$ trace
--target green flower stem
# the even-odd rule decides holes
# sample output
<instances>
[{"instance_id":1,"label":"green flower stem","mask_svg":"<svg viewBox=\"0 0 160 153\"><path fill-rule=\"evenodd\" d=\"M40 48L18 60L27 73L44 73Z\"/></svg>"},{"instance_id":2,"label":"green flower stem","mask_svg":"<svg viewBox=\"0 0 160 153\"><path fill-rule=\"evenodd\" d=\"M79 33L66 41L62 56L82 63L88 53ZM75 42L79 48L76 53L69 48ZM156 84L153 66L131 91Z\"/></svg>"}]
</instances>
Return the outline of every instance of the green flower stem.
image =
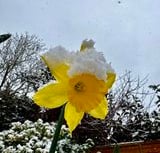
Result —
<instances>
[{"instance_id":1,"label":"green flower stem","mask_svg":"<svg viewBox=\"0 0 160 153\"><path fill-rule=\"evenodd\" d=\"M114 148L113 153L120 153L120 148L118 144L115 144Z\"/></svg>"},{"instance_id":2,"label":"green flower stem","mask_svg":"<svg viewBox=\"0 0 160 153\"><path fill-rule=\"evenodd\" d=\"M53 140L52 141L52 142L49 153L55 153L56 148L57 144L57 143L61 129L62 123L63 125L64 117L64 110L65 106L66 105L62 106L60 115L58 121L56 128L56 129Z\"/></svg>"}]
</instances>

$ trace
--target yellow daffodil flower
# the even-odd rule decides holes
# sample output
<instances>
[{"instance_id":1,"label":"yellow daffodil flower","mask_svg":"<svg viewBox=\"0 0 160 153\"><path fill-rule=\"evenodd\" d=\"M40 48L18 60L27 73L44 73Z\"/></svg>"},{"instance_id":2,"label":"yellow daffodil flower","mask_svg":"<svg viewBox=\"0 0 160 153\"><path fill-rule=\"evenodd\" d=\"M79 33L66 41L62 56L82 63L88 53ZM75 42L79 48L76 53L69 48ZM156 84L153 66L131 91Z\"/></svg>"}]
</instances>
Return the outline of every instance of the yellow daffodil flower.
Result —
<instances>
[{"instance_id":1,"label":"yellow daffodil flower","mask_svg":"<svg viewBox=\"0 0 160 153\"><path fill-rule=\"evenodd\" d=\"M103 119L105 118L108 112L108 103L106 99L105 95L111 87L115 80L116 75L110 64L107 64L106 60L101 52L97 52L94 47L94 42L91 40L83 40L80 51L76 52L69 52L61 46L56 47L43 54L42 58L49 68L52 74L56 80L46 85L42 88L37 91L33 97L35 103L43 107L50 108L54 108L59 107L66 104L64 116L71 133L80 122L84 115L85 112L96 118Z\"/></svg>"}]
</instances>

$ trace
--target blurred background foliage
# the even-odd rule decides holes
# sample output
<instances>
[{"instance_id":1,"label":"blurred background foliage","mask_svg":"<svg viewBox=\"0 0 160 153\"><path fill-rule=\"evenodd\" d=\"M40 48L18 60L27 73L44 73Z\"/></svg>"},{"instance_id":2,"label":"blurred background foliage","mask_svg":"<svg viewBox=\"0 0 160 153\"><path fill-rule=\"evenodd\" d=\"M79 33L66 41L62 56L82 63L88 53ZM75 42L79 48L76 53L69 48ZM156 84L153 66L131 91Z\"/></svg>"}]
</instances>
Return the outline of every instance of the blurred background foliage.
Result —
<instances>
[{"instance_id":1,"label":"blurred background foliage","mask_svg":"<svg viewBox=\"0 0 160 153\"><path fill-rule=\"evenodd\" d=\"M102 121L86 115L80 124L73 133L73 138L79 143L84 143L89 138L93 139L94 143L97 145L101 145L120 142L132 141L147 140L160 139L160 84L147 86L146 88L147 79L134 78L131 72L125 72L124 75L118 77L116 84L112 90L106 95L109 103L109 113L105 120ZM27 120L35 121L40 118L44 121L50 122L58 120L59 110L61 109L43 109L32 102L31 95L40 87L53 79L48 69L37 55L42 51L46 50L45 44L34 35L30 35L26 33L20 35L16 34L5 41L1 41L0 48L0 131L9 129L12 122L19 121L23 123Z\"/></svg>"}]
</instances>

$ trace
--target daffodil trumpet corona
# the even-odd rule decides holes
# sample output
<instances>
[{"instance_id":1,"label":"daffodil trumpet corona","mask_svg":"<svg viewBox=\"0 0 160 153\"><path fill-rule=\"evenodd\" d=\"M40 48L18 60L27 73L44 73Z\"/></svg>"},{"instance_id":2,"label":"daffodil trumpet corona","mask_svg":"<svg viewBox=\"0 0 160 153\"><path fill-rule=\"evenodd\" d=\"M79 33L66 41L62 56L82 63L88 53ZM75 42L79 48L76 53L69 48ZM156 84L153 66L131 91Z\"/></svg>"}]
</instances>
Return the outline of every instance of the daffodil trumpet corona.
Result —
<instances>
[{"instance_id":1,"label":"daffodil trumpet corona","mask_svg":"<svg viewBox=\"0 0 160 153\"><path fill-rule=\"evenodd\" d=\"M40 106L47 108L56 108L61 106L65 104L64 117L71 133L77 126L80 122L84 115L84 113L88 113L90 115L96 118L105 119L108 112L108 104L107 100L105 96L108 91L112 86L115 80L116 75L111 65L107 63L102 53L97 51L94 47L94 40L84 40L80 48L80 51L72 52L67 51L66 49L60 46L51 49L47 52L43 53L41 56L46 65L48 66L53 76L56 80L47 84L36 92L33 97L34 102Z\"/></svg>"}]
</instances>

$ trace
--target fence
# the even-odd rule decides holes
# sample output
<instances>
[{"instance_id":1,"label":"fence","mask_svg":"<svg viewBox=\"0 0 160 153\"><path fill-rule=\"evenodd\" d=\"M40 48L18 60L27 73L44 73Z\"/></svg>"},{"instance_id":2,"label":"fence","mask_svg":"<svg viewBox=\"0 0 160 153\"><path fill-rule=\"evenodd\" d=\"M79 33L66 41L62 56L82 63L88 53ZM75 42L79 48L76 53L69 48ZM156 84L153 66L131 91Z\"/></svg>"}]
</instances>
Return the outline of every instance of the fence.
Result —
<instances>
[{"instance_id":1,"label":"fence","mask_svg":"<svg viewBox=\"0 0 160 153\"><path fill-rule=\"evenodd\" d=\"M137 141L139 142L120 143L118 144L120 148L120 153L160 153L160 140L158 140L154 141L142 142ZM98 146L93 148L90 153L113 153L114 145L110 145L112 146Z\"/></svg>"}]
</instances>

